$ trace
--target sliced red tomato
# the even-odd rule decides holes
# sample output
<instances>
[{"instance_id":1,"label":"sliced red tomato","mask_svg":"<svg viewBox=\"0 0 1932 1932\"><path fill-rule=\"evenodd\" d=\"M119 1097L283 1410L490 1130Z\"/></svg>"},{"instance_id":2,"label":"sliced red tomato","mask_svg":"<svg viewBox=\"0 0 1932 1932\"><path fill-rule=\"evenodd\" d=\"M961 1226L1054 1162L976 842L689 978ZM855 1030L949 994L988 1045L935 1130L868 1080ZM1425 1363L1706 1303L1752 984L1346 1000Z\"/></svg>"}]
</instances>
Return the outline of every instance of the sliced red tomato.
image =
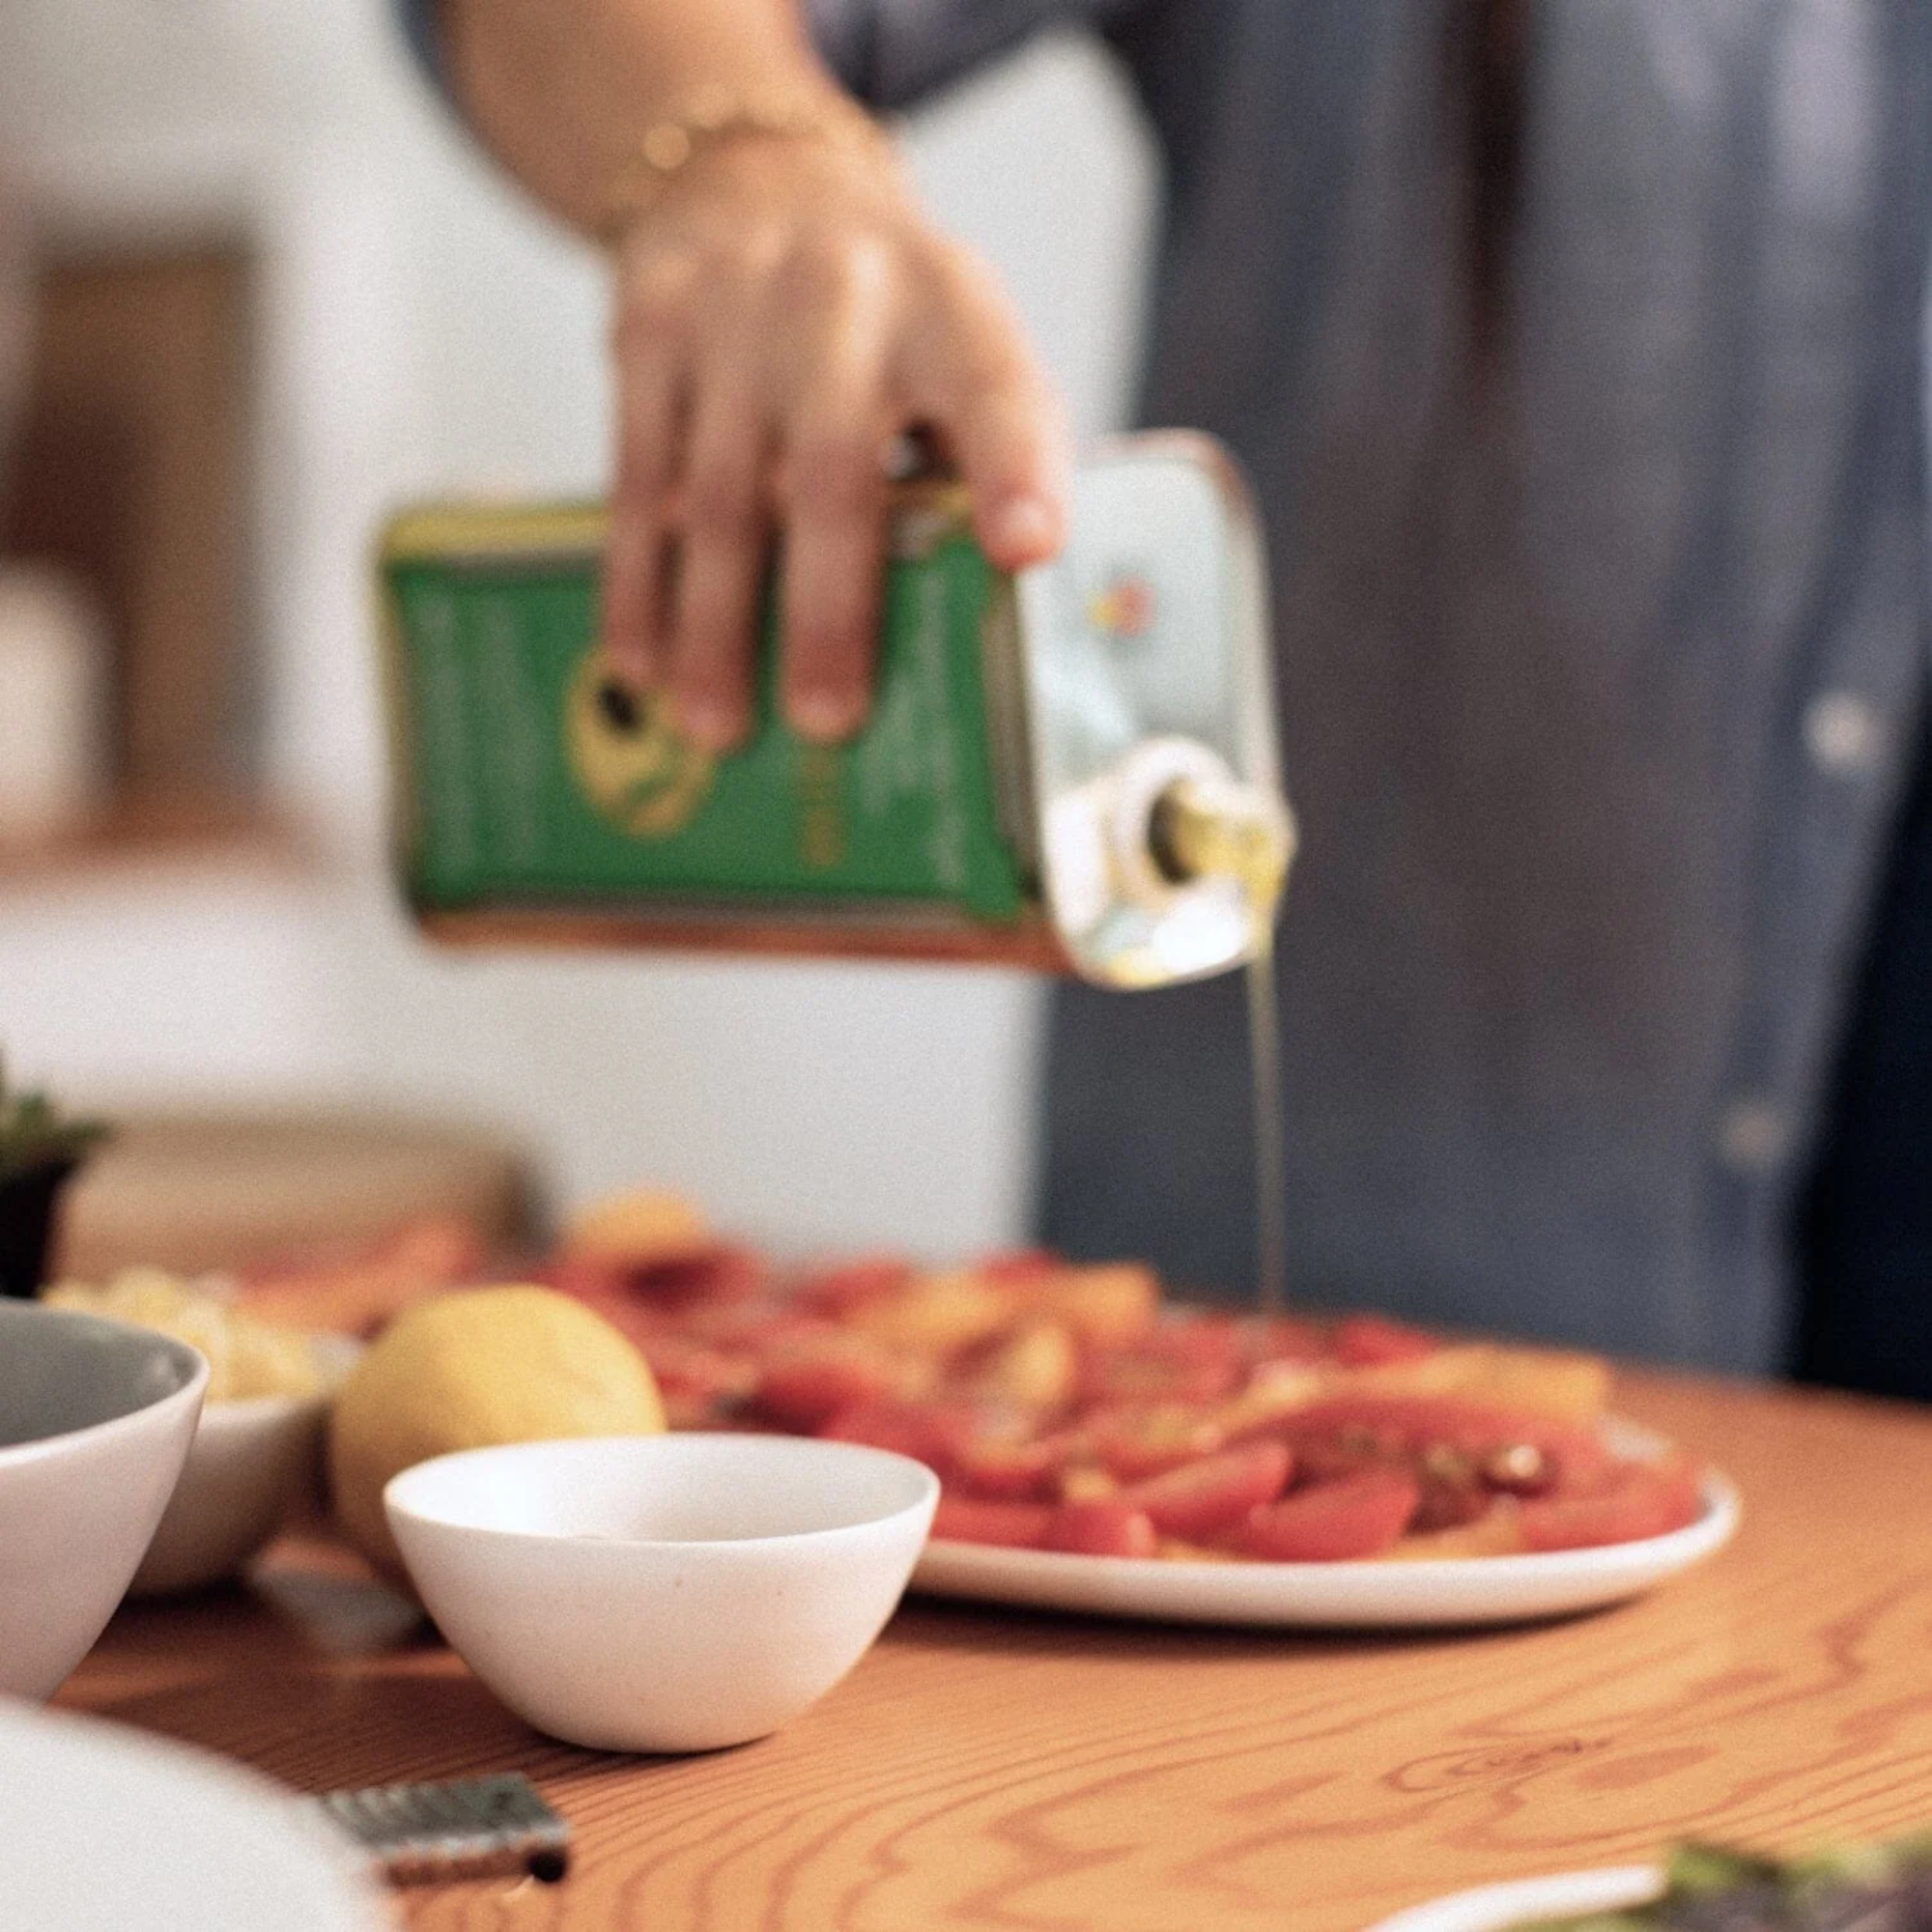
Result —
<instances>
[{"instance_id":1,"label":"sliced red tomato","mask_svg":"<svg viewBox=\"0 0 1932 1932\"><path fill-rule=\"evenodd\" d=\"M1250 1510L1278 1498L1288 1480L1293 1461L1287 1444L1266 1438L1196 1460L1122 1490L1120 1500L1145 1511L1158 1533L1193 1540L1207 1539L1241 1521Z\"/></svg>"},{"instance_id":2,"label":"sliced red tomato","mask_svg":"<svg viewBox=\"0 0 1932 1932\"><path fill-rule=\"evenodd\" d=\"M627 1291L641 1299L667 1308L680 1308L706 1302L745 1300L758 1294L766 1285L766 1269L762 1257L749 1249L722 1245L699 1254L658 1261L623 1270Z\"/></svg>"},{"instance_id":3,"label":"sliced red tomato","mask_svg":"<svg viewBox=\"0 0 1932 1932\"><path fill-rule=\"evenodd\" d=\"M1400 1445L1389 1441L1353 1435L1294 1435L1288 1436L1293 1451L1297 1481L1303 1488L1342 1480L1371 1469L1394 1467L1407 1471L1417 1459Z\"/></svg>"},{"instance_id":4,"label":"sliced red tomato","mask_svg":"<svg viewBox=\"0 0 1932 1932\"><path fill-rule=\"evenodd\" d=\"M695 1254L632 1264L617 1258L557 1254L533 1270L536 1278L562 1291L589 1298L606 1295L630 1297L660 1311L686 1310L707 1303L744 1300L758 1295L768 1283L764 1259L752 1249L722 1244Z\"/></svg>"},{"instance_id":5,"label":"sliced red tomato","mask_svg":"<svg viewBox=\"0 0 1932 1932\"><path fill-rule=\"evenodd\" d=\"M1626 1543L1666 1534L1694 1521L1702 1509L1701 1485L1697 1467L1680 1456L1659 1462L1620 1463L1590 1492L1550 1494L1522 1502L1519 1519L1522 1542L1530 1550L1550 1551Z\"/></svg>"},{"instance_id":6,"label":"sliced red tomato","mask_svg":"<svg viewBox=\"0 0 1932 1932\"><path fill-rule=\"evenodd\" d=\"M1473 1478L1456 1478L1423 1471L1420 1483L1420 1501L1407 1528L1412 1533L1432 1533L1461 1528L1482 1520L1495 1504L1495 1492Z\"/></svg>"},{"instance_id":7,"label":"sliced red tomato","mask_svg":"<svg viewBox=\"0 0 1932 1932\"><path fill-rule=\"evenodd\" d=\"M910 1456L933 1468L949 1486L955 1482L959 1455L971 1436L977 1420L969 1409L947 1405L886 1398L857 1401L835 1411L815 1432L824 1438L858 1442Z\"/></svg>"},{"instance_id":8,"label":"sliced red tomato","mask_svg":"<svg viewBox=\"0 0 1932 1932\"><path fill-rule=\"evenodd\" d=\"M1569 1488L1592 1482L1614 1465L1615 1458L1593 1430L1542 1415L1489 1406L1451 1396L1404 1396L1353 1392L1327 1398L1288 1412L1269 1426L1293 1445L1298 1463L1318 1460L1324 1442L1345 1452L1418 1455L1436 1447L1480 1459L1521 1444L1535 1448L1553 1463L1556 1484Z\"/></svg>"},{"instance_id":9,"label":"sliced red tomato","mask_svg":"<svg viewBox=\"0 0 1932 1932\"><path fill-rule=\"evenodd\" d=\"M753 1394L758 1378L757 1366L746 1356L648 1329L635 1338L663 1392L683 1391L707 1398L742 1400Z\"/></svg>"},{"instance_id":10,"label":"sliced red tomato","mask_svg":"<svg viewBox=\"0 0 1932 1932\"><path fill-rule=\"evenodd\" d=\"M1387 1550L1404 1532L1419 1502L1419 1487L1412 1477L1395 1468L1372 1469L1294 1492L1275 1502L1261 1505L1249 1513L1238 1534L1238 1545L1247 1554L1269 1561L1317 1562L1372 1558Z\"/></svg>"},{"instance_id":11,"label":"sliced red tomato","mask_svg":"<svg viewBox=\"0 0 1932 1932\"><path fill-rule=\"evenodd\" d=\"M772 1358L781 1352L822 1343L831 1348L845 1347L848 1331L825 1317L802 1312L785 1303L757 1299L699 1305L667 1314L634 1302L643 1313L642 1318L667 1331L762 1360Z\"/></svg>"},{"instance_id":12,"label":"sliced red tomato","mask_svg":"<svg viewBox=\"0 0 1932 1932\"><path fill-rule=\"evenodd\" d=\"M1310 1321L1293 1317L1272 1317L1253 1320L1243 1324L1240 1333L1242 1351L1252 1367L1270 1362L1313 1364L1330 1359L1329 1339L1322 1327Z\"/></svg>"},{"instance_id":13,"label":"sliced red tomato","mask_svg":"<svg viewBox=\"0 0 1932 1932\"><path fill-rule=\"evenodd\" d=\"M1049 1321L1024 1320L1003 1328L955 1355L946 1367L947 1385L995 1407L1039 1419L1063 1411L1077 1382L1080 1355L1075 1338L1064 1324Z\"/></svg>"},{"instance_id":14,"label":"sliced red tomato","mask_svg":"<svg viewBox=\"0 0 1932 1932\"><path fill-rule=\"evenodd\" d=\"M1025 1248L994 1253L976 1264L976 1270L988 1281L1002 1286L1022 1285L1062 1271L1067 1264L1052 1251L1042 1248Z\"/></svg>"},{"instance_id":15,"label":"sliced red tomato","mask_svg":"<svg viewBox=\"0 0 1932 1932\"><path fill-rule=\"evenodd\" d=\"M1049 1505L968 1498L950 1492L942 1492L931 1529L933 1538L1012 1548L1037 1548L1043 1544L1054 1510Z\"/></svg>"},{"instance_id":16,"label":"sliced red tomato","mask_svg":"<svg viewBox=\"0 0 1932 1932\"><path fill-rule=\"evenodd\" d=\"M1154 1328L1161 1294L1158 1280L1151 1270L1133 1263L1061 1265L996 1284L1001 1290L1017 1297L1034 1317L1062 1323L1082 1340L1100 1350L1134 1342Z\"/></svg>"},{"instance_id":17,"label":"sliced red tomato","mask_svg":"<svg viewBox=\"0 0 1932 1932\"><path fill-rule=\"evenodd\" d=\"M1080 1426L1091 1440L1094 1454L1111 1474L1126 1483L1148 1478L1218 1451L1226 1444L1226 1433L1213 1417L1188 1406L1172 1404L1148 1406L1123 1406L1090 1414Z\"/></svg>"},{"instance_id":18,"label":"sliced red tomato","mask_svg":"<svg viewBox=\"0 0 1932 1932\"><path fill-rule=\"evenodd\" d=\"M843 1409L892 1397L899 1387L894 1363L860 1344L840 1347L815 1346L782 1351L761 1365L754 1397L757 1407L782 1428L811 1433Z\"/></svg>"},{"instance_id":19,"label":"sliced red tomato","mask_svg":"<svg viewBox=\"0 0 1932 1932\"><path fill-rule=\"evenodd\" d=\"M611 1261L558 1253L520 1269L519 1277L589 1301L629 1298L623 1269Z\"/></svg>"},{"instance_id":20,"label":"sliced red tomato","mask_svg":"<svg viewBox=\"0 0 1932 1932\"><path fill-rule=\"evenodd\" d=\"M1147 1512L1119 1498L1063 1503L1053 1511L1044 1535L1043 1548L1080 1554L1148 1558L1157 1555L1158 1540L1153 1522Z\"/></svg>"},{"instance_id":21,"label":"sliced red tomato","mask_svg":"<svg viewBox=\"0 0 1932 1932\"><path fill-rule=\"evenodd\" d=\"M911 1262L899 1255L879 1255L865 1257L813 1271L800 1278L793 1288L793 1297L798 1307L836 1318L851 1309L895 1293L906 1286L915 1273Z\"/></svg>"},{"instance_id":22,"label":"sliced red tomato","mask_svg":"<svg viewBox=\"0 0 1932 1932\"><path fill-rule=\"evenodd\" d=\"M1231 1318L1209 1316L1163 1324L1120 1344L1090 1349L1081 1365L1079 1398L1087 1405L1171 1402L1212 1403L1232 1393L1247 1372L1237 1326Z\"/></svg>"},{"instance_id":23,"label":"sliced red tomato","mask_svg":"<svg viewBox=\"0 0 1932 1932\"><path fill-rule=\"evenodd\" d=\"M1379 1315L1358 1315L1342 1318L1333 1327L1328 1341L1334 1356L1346 1367L1370 1367L1413 1361L1436 1352L1440 1346L1436 1339L1421 1330Z\"/></svg>"},{"instance_id":24,"label":"sliced red tomato","mask_svg":"<svg viewBox=\"0 0 1932 1932\"><path fill-rule=\"evenodd\" d=\"M1058 1493L1058 1478L1068 1460L1075 1439L1062 1435L1023 1441L973 1439L959 1448L954 1466L957 1486L965 1493L990 1499L1044 1499Z\"/></svg>"}]
</instances>

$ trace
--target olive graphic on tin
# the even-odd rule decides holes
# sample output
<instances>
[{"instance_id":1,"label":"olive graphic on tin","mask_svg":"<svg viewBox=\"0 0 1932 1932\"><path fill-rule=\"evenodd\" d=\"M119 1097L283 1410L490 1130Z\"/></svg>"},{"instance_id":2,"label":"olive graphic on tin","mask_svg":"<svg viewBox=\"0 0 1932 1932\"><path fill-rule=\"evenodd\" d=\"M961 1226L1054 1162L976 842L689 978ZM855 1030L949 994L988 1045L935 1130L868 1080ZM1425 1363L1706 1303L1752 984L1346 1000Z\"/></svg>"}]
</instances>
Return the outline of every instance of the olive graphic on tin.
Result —
<instances>
[{"instance_id":1,"label":"olive graphic on tin","mask_svg":"<svg viewBox=\"0 0 1932 1932\"><path fill-rule=\"evenodd\" d=\"M715 771L713 758L678 735L657 696L632 689L613 678L600 654L593 651L583 659L573 679L566 707L565 733L569 766L582 790L600 815L621 831L641 838L665 838L682 829L696 814L710 790Z\"/></svg>"}]
</instances>

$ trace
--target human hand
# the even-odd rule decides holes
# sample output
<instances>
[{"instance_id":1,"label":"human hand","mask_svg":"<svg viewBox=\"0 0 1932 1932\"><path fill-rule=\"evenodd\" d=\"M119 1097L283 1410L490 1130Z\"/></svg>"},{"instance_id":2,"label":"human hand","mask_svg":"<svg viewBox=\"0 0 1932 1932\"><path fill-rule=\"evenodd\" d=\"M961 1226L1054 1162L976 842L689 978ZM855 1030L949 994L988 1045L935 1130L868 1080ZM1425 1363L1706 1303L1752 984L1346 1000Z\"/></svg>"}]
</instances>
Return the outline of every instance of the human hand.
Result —
<instances>
[{"instance_id":1,"label":"human hand","mask_svg":"<svg viewBox=\"0 0 1932 1932\"><path fill-rule=\"evenodd\" d=\"M706 749L727 750L749 731L757 615L773 536L782 535L781 705L790 726L810 739L839 740L862 725L869 703L885 536L888 451L909 428L934 436L969 486L977 538L996 567L1012 571L1049 558L1064 539L1066 449L1060 411L989 269L926 224L882 148L759 136L719 144L692 159L616 242L617 451L604 584L604 647L617 674L667 694L682 730Z\"/></svg>"}]
</instances>

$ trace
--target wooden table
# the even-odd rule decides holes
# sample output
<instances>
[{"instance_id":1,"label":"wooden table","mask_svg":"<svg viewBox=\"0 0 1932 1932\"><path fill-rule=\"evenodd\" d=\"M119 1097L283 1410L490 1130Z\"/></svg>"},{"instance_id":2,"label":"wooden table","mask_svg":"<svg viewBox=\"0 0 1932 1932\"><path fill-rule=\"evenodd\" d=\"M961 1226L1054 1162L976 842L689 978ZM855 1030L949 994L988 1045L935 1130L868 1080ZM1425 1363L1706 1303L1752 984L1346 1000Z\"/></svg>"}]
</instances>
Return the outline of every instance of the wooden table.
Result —
<instances>
[{"instance_id":1,"label":"wooden table","mask_svg":"<svg viewBox=\"0 0 1932 1932\"><path fill-rule=\"evenodd\" d=\"M1633 1376L1619 1406L1709 1455L1739 1481L1747 1522L1729 1551L1635 1604L1543 1628L1406 1638L1183 1630L911 1601L854 1674L808 1717L763 1744L690 1760L606 1757L546 1742L504 1713L446 1651L411 1634L399 1602L325 1550L285 1545L249 1589L123 1612L59 1700L231 1752L305 1789L526 1768L578 1829L578 1861L562 1887L469 1884L403 1894L408 1925L424 1929L643 1927L649 1932L909 1932L953 1926L1043 1932L1352 1932L1401 1905L1492 1879L1638 1861L1684 1833L1786 1848L1932 1821L1932 1414L1816 1396Z\"/></svg>"}]
</instances>

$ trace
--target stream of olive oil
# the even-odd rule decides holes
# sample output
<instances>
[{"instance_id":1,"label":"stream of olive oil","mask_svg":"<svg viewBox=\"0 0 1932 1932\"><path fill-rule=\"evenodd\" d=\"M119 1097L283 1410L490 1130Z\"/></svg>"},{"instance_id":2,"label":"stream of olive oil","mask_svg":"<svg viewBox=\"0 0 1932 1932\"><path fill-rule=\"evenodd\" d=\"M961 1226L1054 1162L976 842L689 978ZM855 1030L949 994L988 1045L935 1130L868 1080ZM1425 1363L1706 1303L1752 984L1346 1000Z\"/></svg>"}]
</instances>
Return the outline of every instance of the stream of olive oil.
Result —
<instances>
[{"instance_id":1,"label":"stream of olive oil","mask_svg":"<svg viewBox=\"0 0 1932 1932\"><path fill-rule=\"evenodd\" d=\"M1286 1149L1282 1070L1273 944L1271 931L1245 969L1254 1147L1256 1212L1257 1303L1264 1311L1278 1312L1286 1306L1288 1292L1288 1239L1285 1184Z\"/></svg>"},{"instance_id":2,"label":"stream of olive oil","mask_svg":"<svg viewBox=\"0 0 1932 1932\"><path fill-rule=\"evenodd\" d=\"M1155 803L1149 829L1151 850L1165 875L1177 881L1217 876L1242 882L1249 906L1258 912L1254 952L1245 972L1253 1131L1257 1303L1264 1311L1276 1312L1287 1305L1288 1270L1285 1183L1286 1146L1273 933L1282 889L1296 843L1293 823L1283 807L1277 813L1257 810L1251 797L1229 788L1184 780L1171 786Z\"/></svg>"}]
</instances>

